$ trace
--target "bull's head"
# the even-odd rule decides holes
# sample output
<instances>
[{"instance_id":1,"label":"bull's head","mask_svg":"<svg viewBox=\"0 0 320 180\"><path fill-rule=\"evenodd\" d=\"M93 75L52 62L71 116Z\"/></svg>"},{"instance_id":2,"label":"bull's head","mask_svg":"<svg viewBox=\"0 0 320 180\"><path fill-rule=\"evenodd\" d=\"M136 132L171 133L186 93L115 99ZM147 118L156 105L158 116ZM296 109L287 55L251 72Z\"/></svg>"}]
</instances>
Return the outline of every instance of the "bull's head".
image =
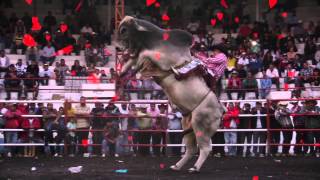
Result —
<instances>
[{"instance_id":1,"label":"bull's head","mask_svg":"<svg viewBox=\"0 0 320 180\"><path fill-rule=\"evenodd\" d=\"M161 54L166 57L164 61L160 61L150 58L145 58L153 61L152 63L159 67L159 68L163 70L167 70L178 61L187 54L188 56L189 47L192 42L192 36L188 33L184 31L178 30L169 30L170 36L169 40L163 40L163 35L166 31L147 21L135 18L130 16L126 16L120 23L118 31L118 41L128 54L129 60L124 63L121 71L121 75L124 75L127 71L133 67L137 67L135 71L138 71L142 64L141 51L144 57L153 57L155 52ZM178 55L178 53L182 53Z\"/></svg>"}]
</instances>

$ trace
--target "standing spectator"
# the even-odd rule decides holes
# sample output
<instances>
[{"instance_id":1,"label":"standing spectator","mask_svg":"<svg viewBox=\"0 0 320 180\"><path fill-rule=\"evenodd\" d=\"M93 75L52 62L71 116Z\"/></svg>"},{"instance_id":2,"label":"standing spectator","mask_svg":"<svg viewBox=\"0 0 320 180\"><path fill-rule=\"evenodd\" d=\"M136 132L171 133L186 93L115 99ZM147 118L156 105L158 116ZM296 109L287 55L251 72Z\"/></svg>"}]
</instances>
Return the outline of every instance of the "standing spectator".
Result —
<instances>
[{"instance_id":1,"label":"standing spectator","mask_svg":"<svg viewBox=\"0 0 320 180\"><path fill-rule=\"evenodd\" d=\"M238 137L238 141L236 141L240 144L244 144L246 139L247 144L250 144L252 139L252 133L251 131L248 131L244 132L238 132L237 137ZM240 121L238 128L241 129L252 129L253 119L252 117L239 117L239 121ZM244 146L239 146L237 149L238 155L245 157L250 155L250 146L246 146L246 151L245 153ZM252 106L248 103L245 103L243 109L241 109L240 114L252 114L251 107Z\"/></svg>"},{"instance_id":2,"label":"standing spectator","mask_svg":"<svg viewBox=\"0 0 320 180\"><path fill-rule=\"evenodd\" d=\"M261 98L264 99L269 95L272 85L272 81L271 78L270 78L266 75L266 71L264 69L262 72L262 76L263 76L261 80L260 81L261 85L260 92Z\"/></svg>"},{"instance_id":3,"label":"standing spectator","mask_svg":"<svg viewBox=\"0 0 320 180\"><path fill-rule=\"evenodd\" d=\"M181 130L182 128L181 119L182 121L182 115L177 109L173 109L172 114L168 115L169 122L168 123L168 129L171 130ZM170 132L169 135L169 139L171 144L179 144L182 142L182 138L181 133L177 132ZM172 154L175 156L180 156L181 154L181 147L177 146L179 147L172 147Z\"/></svg>"},{"instance_id":4,"label":"standing spectator","mask_svg":"<svg viewBox=\"0 0 320 180\"><path fill-rule=\"evenodd\" d=\"M8 110L4 115L5 120L6 120L5 124L5 128L8 129L16 129L20 127L20 122L22 113L18 110L17 111L16 105L10 104L8 104ZM13 132L7 131L9 132L5 132L5 137L6 143L17 143L18 141L18 132L12 131ZM16 153L17 148L13 146L9 146L7 155L8 157L12 157L12 155Z\"/></svg>"},{"instance_id":5,"label":"standing spectator","mask_svg":"<svg viewBox=\"0 0 320 180\"><path fill-rule=\"evenodd\" d=\"M275 112L275 117L276 119L282 127L280 128L285 129L292 129L293 127L290 116L290 111L287 107L287 102L281 101L278 103L278 107ZM283 142L283 144L290 144L292 137L292 135L293 131L282 131L284 139ZM285 156L289 155L289 153L290 145L283 145L282 155Z\"/></svg>"},{"instance_id":6,"label":"standing spectator","mask_svg":"<svg viewBox=\"0 0 320 180\"><path fill-rule=\"evenodd\" d=\"M22 98L21 97L22 90L22 86L20 85L21 81L17 75L15 68L15 67L12 63L9 67L9 69L4 78L5 78L4 82L7 98L6 96L6 100L10 100L11 98L11 92L18 92L18 99Z\"/></svg>"},{"instance_id":7,"label":"standing spectator","mask_svg":"<svg viewBox=\"0 0 320 180\"><path fill-rule=\"evenodd\" d=\"M248 72L247 74L247 78L243 80L242 84L243 90L241 92L242 99L246 99L246 92L254 92L255 94L256 99L260 99L259 98L258 83L256 79L253 76L251 72Z\"/></svg>"},{"instance_id":8,"label":"standing spectator","mask_svg":"<svg viewBox=\"0 0 320 180\"><path fill-rule=\"evenodd\" d=\"M44 18L43 23L47 29L48 30L51 32L53 32L54 27L57 23L55 16L53 16L51 11L48 11L47 17L46 15Z\"/></svg>"},{"instance_id":9,"label":"standing spectator","mask_svg":"<svg viewBox=\"0 0 320 180\"><path fill-rule=\"evenodd\" d=\"M162 145L165 145L166 143L166 132L164 132L167 128L168 127L168 123L166 115L167 106L164 104L162 104L158 106L159 110L160 110L159 113L155 119L156 120L152 122L152 127L154 130L158 130L163 132L154 132L152 135L152 144L155 145L160 145L162 141ZM162 147L158 146L153 146L153 152L155 156L159 156L161 155L160 148ZM163 147L162 150L162 155L165 155L165 147ZM153 117L153 114L152 115Z\"/></svg>"},{"instance_id":10,"label":"standing spectator","mask_svg":"<svg viewBox=\"0 0 320 180\"><path fill-rule=\"evenodd\" d=\"M43 64L49 63L51 67L55 59L55 49L51 44L51 42L47 42L47 44L42 50L41 56L40 59Z\"/></svg>"},{"instance_id":11,"label":"standing spectator","mask_svg":"<svg viewBox=\"0 0 320 180\"><path fill-rule=\"evenodd\" d=\"M269 64L269 68L266 71L266 73L267 77L271 78L272 82L272 84L275 84L278 91L280 91L280 90L279 73L278 69L271 64L270 66Z\"/></svg>"},{"instance_id":12,"label":"standing spectator","mask_svg":"<svg viewBox=\"0 0 320 180\"><path fill-rule=\"evenodd\" d=\"M224 129L235 129L237 128L239 124L239 120L238 115L239 117L239 111L238 107L234 106L233 102L228 104L230 105L226 108L228 109L226 113L223 118L223 123ZM224 132L224 137L226 145L227 144L236 144L237 142L237 132ZM236 146L227 146L227 150L228 150L226 155L229 156L236 156L237 150L236 151Z\"/></svg>"},{"instance_id":13,"label":"standing spectator","mask_svg":"<svg viewBox=\"0 0 320 180\"><path fill-rule=\"evenodd\" d=\"M117 126L114 123L110 122L106 122L106 124L104 128L104 134L103 149L103 153L102 157L105 157L107 146L108 148L110 157L116 156L117 157L115 153L116 153L116 144L117 138L119 135L119 130Z\"/></svg>"},{"instance_id":14,"label":"standing spectator","mask_svg":"<svg viewBox=\"0 0 320 180\"><path fill-rule=\"evenodd\" d=\"M306 106L303 107L299 106L298 101L294 101L290 103L293 105L290 110L291 112L292 113L296 115L292 115L294 126L295 129L305 129L305 118L299 114L304 111L305 113L306 109L305 110ZM300 131L296 131L296 144L304 144L304 143L306 140L305 136L306 132ZM302 155L306 153L306 146L294 146L294 153L298 155Z\"/></svg>"},{"instance_id":15,"label":"standing spectator","mask_svg":"<svg viewBox=\"0 0 320 180\"><path fill-rule=\"evenodd\" d=\"M252 113L258 116L253 118L253 120L252 127L256 129L265 129L266 127L266 117L262 115L268 114L267 113L267 112L260 102L256 102L256 104L255 108L252 109ZM266 143L266 132L258 131L254 131L253 134L253 142L254 144L258 144L258 140L260 144L265 143ZM259 154L259 157L264 157L266 152L265 150L265 146L260 147L258 146L254 146L253 149L253 153L254 155Z\"/></svg>"},{"instance_id":16,"label":"standing spectator","mask_svg":"<svg viewBox=\"0 0 320 180\"><path fill-rule=\"evenodd\" d=\"M151 115L147 112L147 107L144 103L143 105L140 105L140 110L138 110L137 114L138 118L137 121L138 125L138 129L143 131L144 130L150 130L152 126L152 120L149 116ZM151 134L150 132L139 132L138 135L138 143L141 144L150 144ZM142 146L138 147L139 154L144 156L150 154L150 147L143 147Z\"/></svg>"},{"instance_id":17,"label":"standing spectator","mask_svg":"<svg viewBox=\"0 0 320 180\"><path fill-rule=\"evenodd\" d=\"M52 122L51 127L51 131L56 131L54 132L53 133L53 141L56 145L54 149L55 149L55 153L54 156L57 157L62 157L63 151L63 146L60 146L61 143L63 143L66 133L65 118L61 116L64 115L64 108L62 107L60 107L56 117L54 121Z\"/></svg>"},{"instance_id":18,"label":"standing spectator","mask_svg":"<svg viewBox=\"0 0 320 180\"><path fill-rule=\"evenodd\" d=\"M49 84L49 79L50 79L54 78L54 73L53 71L49 69L49 65L48 64L44 64L43 66L43 70L41 72L40 70L39 76L41 79L41 84L45 86L48 86Z\"/></svg>"},{"instance_id":19,"label":"standing spectator","mask_svg":"<svg viewBox=\"0 0 320 180\"><path fill-rule=\"evenodd\" d=\"M308 129L318 129L320 128L320 124L319 117L320 109L317 105L317 101L315 100L308 100L304 103L306 103L306 109L302 112L307 114L305 117L305 128ZM316 144L320 143L320 132L318 131L307 131L306 135L307 137L307 144ZM310 152L309 154L311 155L315 155L316 157L320 157L319 147L315 146L309 146Z\"/></svg>"},{"instance_id":20,"label":"standing spectator","mask_svg":"<svg viewBox=\"0 0 320 180\"><path fill-rule=\"evenodd\" d=\"M106 106L105 110L108 116L112 116L110 117L108 117L107 121L108 121L112 122L116 124L117 123L119 123L119 118L115 116L121 115L120 114L120 111L118 107L112 102L110 101L108 105Z\"/></svg>"},{"instance_id":21,"label":"standing spectator","mask_svg":"<svg viewBox=\"0 0 320 180\"><path fill-rule=\"evenodd\" d=\"M27 32L31 29L32 25L32 19L28 12L25 12L23 17L21 19L23 22L25 26Z\"/></svg>"},{"instance_id":22,"label":"standing spectator","mask_svg":"<svg viewBox=\"0 0 320 180\"><path fill-rule=\"evenodd\" d=\"M106 113L102 103L98 102L96 102L95 105L90 114L92 115L91 125L94 130L103 130L102 127L106 124L104 116L106 115ZM101 131L94 131L93 134L93 144L102 144L103 136L103 132ZM101 155L101 147L99 146L94 146L93 149L93 153L96 155Z\"/></svg>"},{"instance_id":23,"label":"standing spectator","mask_svg":"<svg viewBox=\"0 0 320 180\"><path fill-rule=\"evenodd\" d=\"M136 116L137 116L138 109L136 108L135 104L131 104L129 107L129 111L128 126L128 130L138 130L138 121ZM138 132L128 132L128 143L131 144L138 144ZM135 156L138 152L138 148L135 146L133 146L132 149L134 154L132 155Z\"/></svg>"},{"instance_id":24,"label":"standing spectator","mask_svg":"<svg viewBox=\"0 0 320 180\"><path fill-rule=\"evenodd\" d=\"M306 60L310 60L313 59L315 54L317 50L317 47L313 40L309 38L308 37L305 43L304 54Z\"/></svg>"},{"instance_id":25,"label":"standing spectator","mask_svg":"<svg viewBox=\"0 0 320 180\"><path fill-rule=\"evenodd\" d=\"M237 99L240 99L242 91L241 89L242 85L241 84L241 80L238 76L238 75L237 71L233 71L231 74L231 77L228 79L227 90L228 99L231 100L232 100L231 92L232 93L237 93Z\"/></svg>"},{"instance_id":26,"label":"standing spectator","mask_svg":"<svg viewBox=\"0 0 320 180\"><path fill-rule=\"evenodd\" d=\"M83 154L84 157L88 155L82 153L87 153L85 152L88 150L84 147L87 145L88 139L88 132L90 124L89 123L89 116L91 111L89 107L86 104L86 98L82 96L81 98L80 96L80 105L76 105L75 107L76 125L77 130L76 134L78 139L79 144L82 144L79 146L79 153L82 154Z\"/></svg>"},{"instance_id":27,"label":"standing spectator","mask_svg":"<svg viewBox=\"0 0 320 180\"><path fill-rule=\"evenodd\" d=\"M128 144L128 131L127 133L128 127L128 117L122 117L120 120L119 127L120 133L118 138L116 147L117 151L116 153L119 154L128 154L129 151L128 147L123 147L122 144ZM128 116L129 114L128 104L121 104L120 109L119 107L120 114L124 116Z\"/></svg>"}]
</instances>

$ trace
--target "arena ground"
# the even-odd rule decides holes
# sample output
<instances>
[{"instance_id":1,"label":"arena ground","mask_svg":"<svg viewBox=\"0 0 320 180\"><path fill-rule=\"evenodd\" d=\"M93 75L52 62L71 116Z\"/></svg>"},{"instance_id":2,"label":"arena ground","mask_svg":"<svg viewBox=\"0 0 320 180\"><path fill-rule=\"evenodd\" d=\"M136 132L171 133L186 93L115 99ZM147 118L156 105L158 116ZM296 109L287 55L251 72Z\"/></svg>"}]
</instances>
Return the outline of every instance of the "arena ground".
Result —
<instances>
[{"instance_id":1,"label":"arena ground","mask_svg":"<svg viewBox=\"0 0 320 180\"><path fill-rule=\"evenodd\" d=\"M161 180L194 179L198 180L207 179L229 180L238 179L250 180L257 175L259 180L265 179L276 180L274 179L284 180L303 179L305 180L320 179L320 159L314 157L266 158L242 158L238 157L234 158L217 158L209 157L200 174L188 174L185 168L180 172L172 172L167 167L177 161L178 157L171 158L165 157L161 158L143 157L101 158L78 158L22 158L2 159L0 163L0 179L12 180L21 179L39 179L43 180L60 179L101 179L106 180L123 179L125 180L130 179ZM79 166L83 166L82 172L75 174L71 174L67 169L72 166ZM115 173L116 169L128 169L128 173ZM37 167L36 171L31 171L31 167ZM192 166L191 162L186 168Z\"/></svg>"}]
</instances>

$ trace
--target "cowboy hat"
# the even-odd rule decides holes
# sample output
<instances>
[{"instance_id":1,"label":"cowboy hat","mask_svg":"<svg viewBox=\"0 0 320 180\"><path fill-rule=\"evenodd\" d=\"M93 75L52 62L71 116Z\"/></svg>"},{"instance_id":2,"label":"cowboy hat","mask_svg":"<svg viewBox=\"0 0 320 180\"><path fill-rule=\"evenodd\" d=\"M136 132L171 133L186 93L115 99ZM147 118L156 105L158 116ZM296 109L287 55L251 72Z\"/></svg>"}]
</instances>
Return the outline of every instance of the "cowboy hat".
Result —
<instances>
[{"instance_id":1,"label":"cowboy hat","mask_svg":"<svg viewBox=\"0 0 320 180\"><path fill-rule=\"evenodd\" d=\"M288 102L286 101L282 101L278 102L279 107L280 105L285 106L289 105L288 104Z\"/></svg>"},{"instance_id":2,"label":"cowboy hat","mask_svg":"<svg viewBox=\"0 0 320 180\"><path fill-rule=\"evenodd\" d=\"M226 46L225 48L225 46L221 44L217 44L217 45L212 46L212 50L218 50L226 55L228 55L228 50Z\"/></svg>"}]
</instances>

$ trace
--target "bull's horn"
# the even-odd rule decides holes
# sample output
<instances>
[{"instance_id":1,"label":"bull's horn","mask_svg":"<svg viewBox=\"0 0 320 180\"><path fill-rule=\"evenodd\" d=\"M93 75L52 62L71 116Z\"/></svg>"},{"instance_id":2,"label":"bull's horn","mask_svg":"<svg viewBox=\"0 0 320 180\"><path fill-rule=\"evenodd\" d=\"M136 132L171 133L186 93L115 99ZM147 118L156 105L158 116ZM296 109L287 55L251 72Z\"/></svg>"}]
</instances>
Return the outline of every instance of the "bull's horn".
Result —
<instances>
[{"instance_id":1,"label":"bull's horn","mask_svg":"<svg viewBox=\"0 0 320 180\"><path fill-rule=\"evenodd\" d=\"M174 73L174 74L179 75L180 74L172 65L171 68Z\"/></svg>"}]
</instances>

